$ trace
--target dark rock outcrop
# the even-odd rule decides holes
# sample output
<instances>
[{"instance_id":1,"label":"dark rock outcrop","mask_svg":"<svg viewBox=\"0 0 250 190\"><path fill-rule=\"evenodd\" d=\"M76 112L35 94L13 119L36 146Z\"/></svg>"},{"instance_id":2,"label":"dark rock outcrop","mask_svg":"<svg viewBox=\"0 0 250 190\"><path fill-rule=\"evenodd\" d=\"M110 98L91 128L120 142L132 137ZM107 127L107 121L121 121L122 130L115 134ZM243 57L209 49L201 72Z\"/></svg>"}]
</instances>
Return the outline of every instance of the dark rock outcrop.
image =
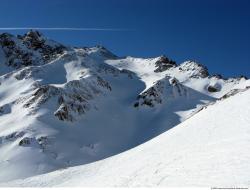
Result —
<instances>
[{"instance_id":1,"label":"dark rock outcrop","mask_svg":"<svg viewBox=\"0 0 250 190\"><path fill-rule=\"evenodd\" d=\"M214 92L218 92L220 90L215 87L213 86L208 86L207 90L212 93Z\"/></svg>"},{"instance_id":2,"label":"dark rock outcrop","mask_svg":"<svg viewBox=\"0 0 250 190\"><path fill-rule=\"evenodd\" d=\"M162 72L167 70L171 68L176 66L176 62L167 58L168 57L162 56L161 56L158 61L156 61L155 65L157 68L153 71L156 72Z\"/></svg>"},{"instance_id":3,"label":"dark rock outcrop","mask_svg":"<svg viewBox=\"0 0 250 190\"><path fill-rule=\"evenodd\" d=\"M83 114L91 108L90 101L97 97L98 95L102 94L106 91L111 91L111 87L108 82L99 76L97 76L92 80L83 79L77 80L73 80L66 83L64 87L58 87L51 85L46 85L38 86L34 92L31 96L26 98L24 105L25 108L34 108L34 111L53 98L57 99L57 107L55 109L54 115L60 120L65 121L74 121L73 115L76 114L80 115Z\"/></svg>"},{"instance_id":4,"label":"dark rock outcrop","mask_svg":"<svg viewBox=\"0 0 250 190\"><path fill-rule=\"evenodd\" d=\"M179 82L176 78L168 77L168 76L158 81L151 87L147 90L145 91L137 97L138 102L135 102L134 107L137 107L145 105L151 107L153 107L158 104L162 104L163 101L167 101L167 99L176 98L179 96L187 95L185 94L187 93L185 87L181 84Z\"/></svg>"},{"instance_id":5,"label":"dark rock outcrop","mask_svg":"<svg viewBox=\"0 0 250 190\"><path fill-rule=\"evenodd\" d=\"M60 44L48 39L44 37L37 31L32 31L32 30L23 36L19 36L21 35L16 36L6 33L0 34L0 44L6 57L6 65L11 66L15 68L18 68L33 65L39 65L44 64L51 60L56 58L59 54L63 54L64 50L66 50L66 47Z\"/></svg>"}]
</instances>

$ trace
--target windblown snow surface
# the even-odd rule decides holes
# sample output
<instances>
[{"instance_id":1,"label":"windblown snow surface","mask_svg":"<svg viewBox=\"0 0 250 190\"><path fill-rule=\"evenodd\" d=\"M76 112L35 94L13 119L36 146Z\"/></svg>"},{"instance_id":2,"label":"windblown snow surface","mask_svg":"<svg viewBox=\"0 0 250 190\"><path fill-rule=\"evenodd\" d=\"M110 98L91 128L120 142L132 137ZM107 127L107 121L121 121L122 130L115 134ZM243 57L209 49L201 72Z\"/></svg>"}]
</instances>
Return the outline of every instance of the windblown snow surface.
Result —
<instances>
[{"instance_id":1,"label":"windblown snow surface","mask_svg":"<svg viewBox=\"0 0 250 190\"><path fill-rule=\"evenodd\" d=\"M249 112L248 91L244 92L250 85L250 81L244 77L226 78L219 75L211 75L206 67L194 61L187 61L183 63L177 63L164 56L151 58L118 57L102 46L73 48L61 44L47 38L37 31L31 31L26 34L16 36L5 33L0 35L0 186L22 186L82 185L133 186L156 185L196 185L237 184L249 184L246 173L249 168L247 153L247 138L249 134ZM37 175L55 172L38 178L29 178ZM64 169L69 167L73 169Z\"/></svg>"}]
</instances>

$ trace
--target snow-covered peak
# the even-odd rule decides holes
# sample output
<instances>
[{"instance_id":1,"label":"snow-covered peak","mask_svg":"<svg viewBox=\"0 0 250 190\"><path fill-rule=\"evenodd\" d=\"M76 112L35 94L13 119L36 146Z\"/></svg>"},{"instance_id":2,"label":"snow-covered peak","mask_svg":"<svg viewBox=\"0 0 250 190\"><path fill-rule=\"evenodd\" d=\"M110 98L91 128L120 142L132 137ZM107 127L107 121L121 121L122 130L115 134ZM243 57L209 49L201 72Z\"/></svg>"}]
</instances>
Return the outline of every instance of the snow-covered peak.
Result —
<instances>
[{"instance_id":1,"label":"snow-covered peak","mask_svg":"<svg viewBox=\"0 0 250 190\"><path fill-rule=\"evenodd\" d=\"M109 59L114 59L118 58L117 56L110 51L104 47L100 45L99 45L92 47L76 48L77 51L80 52L87 54L90 56L92 56L96 59L104 60Z\"/></svg>"},{"instance_id":2,"label":"snow-covered peak","mask_svg":"<svg viewBox=\"0 0 250 190\"><path fill-rule=\"evenodd\" d=\"M209 76L208 69L204 66L203 65L193 61L187 61L179 65L178 70L179 68L180 72L186 72L189 77L197 78L198 77L204 78Z\"/></svg>"}]
</instances>

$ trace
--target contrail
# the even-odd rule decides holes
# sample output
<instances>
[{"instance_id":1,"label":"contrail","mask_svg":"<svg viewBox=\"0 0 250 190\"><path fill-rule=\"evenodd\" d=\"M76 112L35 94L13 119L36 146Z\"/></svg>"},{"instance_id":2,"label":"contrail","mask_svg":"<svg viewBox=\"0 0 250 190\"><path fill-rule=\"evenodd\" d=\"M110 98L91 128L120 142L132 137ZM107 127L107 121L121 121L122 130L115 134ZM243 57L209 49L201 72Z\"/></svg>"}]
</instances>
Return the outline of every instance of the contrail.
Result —
<instances>
[{"instance_id":1,"label":"contrail","mask_svg":"<svg viewBox=\"0 0 250 190\"><path fill-rule=\"evenodd\" d=\"M0 30L13 30L11 31L20 30L42 30L46 31L44 30L51 31L129 31L132 29L116 28L79 28L63 27L52 27L54 28L46 27L0 27Z\"/></svg>"}]
</instances>

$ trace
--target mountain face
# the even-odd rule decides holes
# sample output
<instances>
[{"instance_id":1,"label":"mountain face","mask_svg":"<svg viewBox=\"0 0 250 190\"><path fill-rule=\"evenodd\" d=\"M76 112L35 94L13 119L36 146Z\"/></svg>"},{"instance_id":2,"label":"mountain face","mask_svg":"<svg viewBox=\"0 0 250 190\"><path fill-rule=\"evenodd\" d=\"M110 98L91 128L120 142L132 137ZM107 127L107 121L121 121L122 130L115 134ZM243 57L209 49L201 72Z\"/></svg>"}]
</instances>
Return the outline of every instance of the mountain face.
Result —
<instances>
[{"instance_id":1,"label":"mountain face","mask_svg":"<svg viewBox=\"0 0 250 190\"><path fill-rule=\"evenodd\" d=\"M130 57L118 57L102 46L78 48L68 47L47 38L37 31L31 31L22 36L15 36L5 33L0 35L0 172L0 183L45 173L59 169L90 163L119 153L132 148L153 138L168 130L196 114L207 105L236 93L250 86L250 81L243 77L225 79L219 75L210 75L206 67L193 61L189 61L179 64L165 56L147 59Z\"/></svg>"},{"instance_id":2,"label":"mountain face","mask_svg":"<svg viewBox=\"0 0 250 190\"><path fill-rule=\"evenodd\" d=\"M208 106L190 118L164 133L141 145L122 153L100 161L85 165L72 167L33 177L22 180L17 180L2 184L0 186L29 187L51 187L55 186L68 187L88 187L92 186L97 187L153 187L157 186L164 187L185 187L189 186L202 187L209 187L213 186L220 187L248 187L250 183L249 179L250 159L249 141L250 135L249 129L250 125L250 120L249 116L250 110L250 89L239 90L237 94L216 101L213 105Z\"/></svg>"}]
</instances>

